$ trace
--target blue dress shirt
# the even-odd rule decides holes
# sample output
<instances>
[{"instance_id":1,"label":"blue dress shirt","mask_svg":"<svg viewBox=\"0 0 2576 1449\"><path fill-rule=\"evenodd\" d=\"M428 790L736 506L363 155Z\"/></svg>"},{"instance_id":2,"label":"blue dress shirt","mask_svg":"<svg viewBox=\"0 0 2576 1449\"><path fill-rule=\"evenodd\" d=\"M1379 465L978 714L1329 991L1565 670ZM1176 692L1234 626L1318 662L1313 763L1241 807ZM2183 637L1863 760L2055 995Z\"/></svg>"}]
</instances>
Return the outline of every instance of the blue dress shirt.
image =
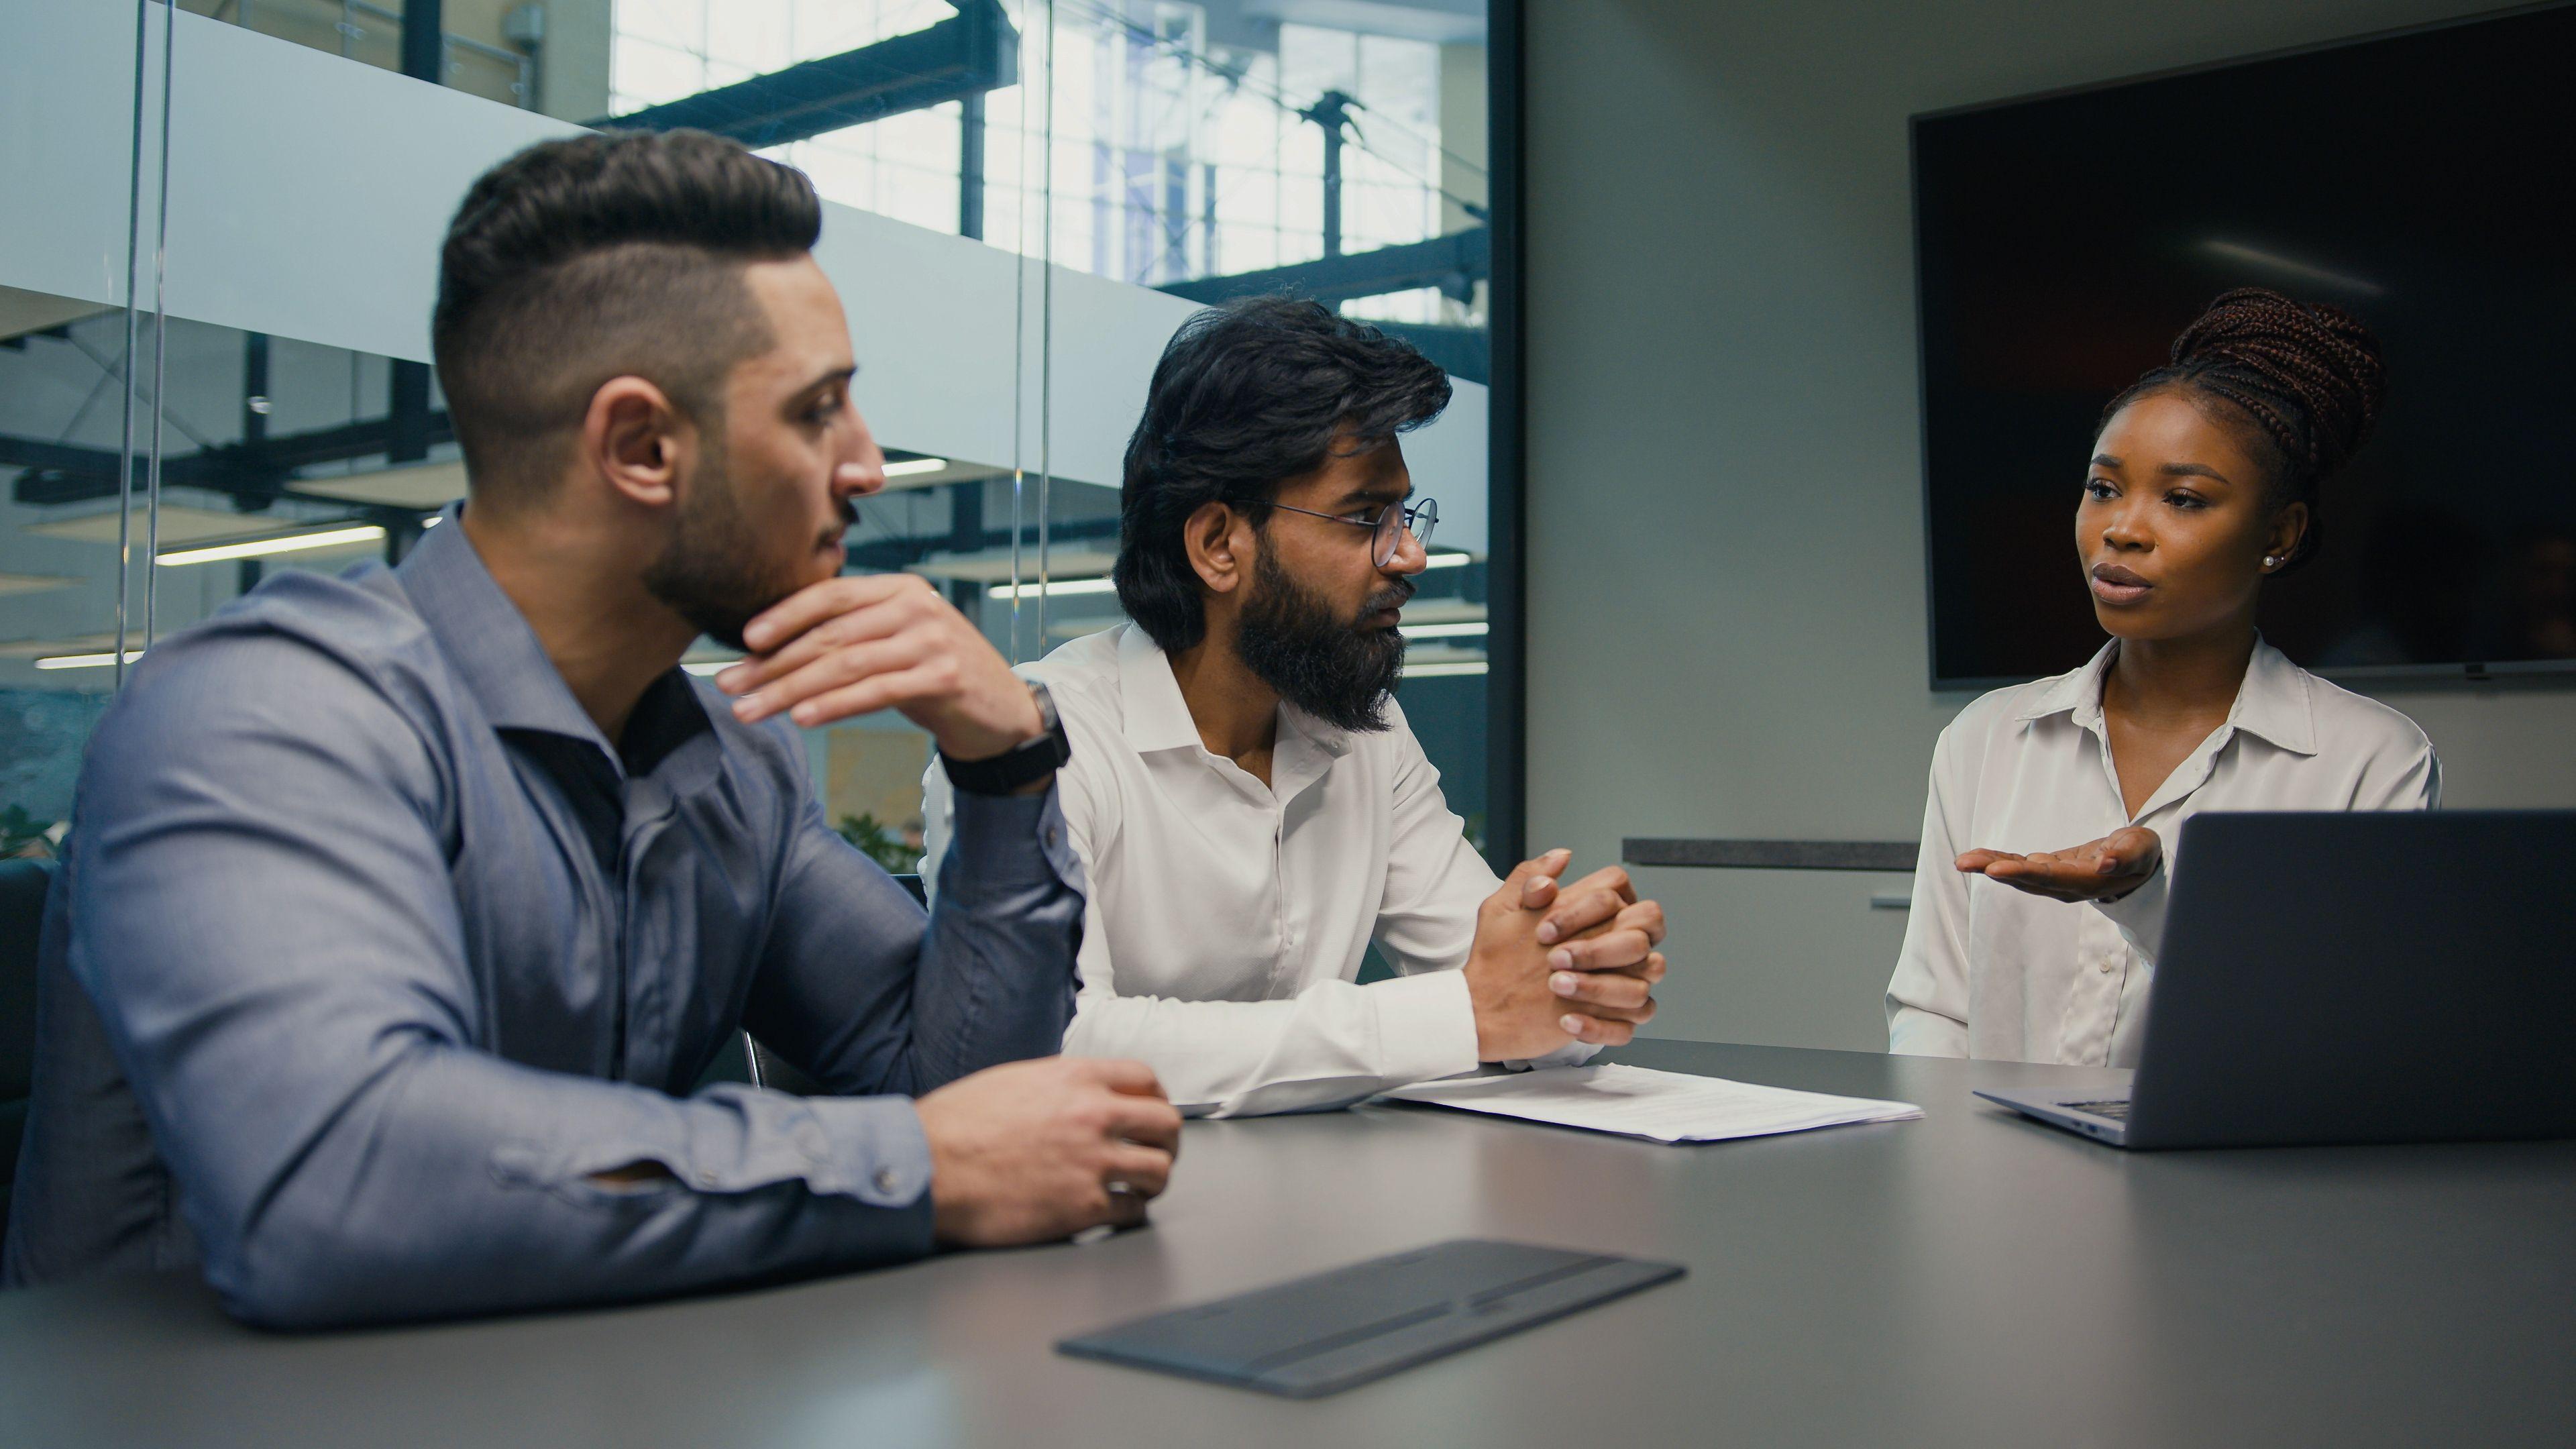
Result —
<instances>
[{"instance_id":1,"label":"blue dress shirt","mask_svg":"<svg viewBox=\"0 0 2576 1449\"><path fill-rule=\"evenodd\" d=\"M827 828L809 787L800 740L782 718L746 727L711 689L675 669L652 686L615 747L584 713L449 511L399 568L285 574L151 650L93 737L45 933L38 1076L7 1248L9 1282L197 1262L234 1314L270 1326L311 1326L625 1299L909 1258L932 1247L929 1153L910 1095L996 1063L1055 1052L1071 1014L1083 895L1053 796L966 799L932 913ZM803 1099L730 1084L683 1096L744 1027L842 1096ZM617 1187L599 1174L654 1163L668 1175Z\"/></svg>"}]
</instances>

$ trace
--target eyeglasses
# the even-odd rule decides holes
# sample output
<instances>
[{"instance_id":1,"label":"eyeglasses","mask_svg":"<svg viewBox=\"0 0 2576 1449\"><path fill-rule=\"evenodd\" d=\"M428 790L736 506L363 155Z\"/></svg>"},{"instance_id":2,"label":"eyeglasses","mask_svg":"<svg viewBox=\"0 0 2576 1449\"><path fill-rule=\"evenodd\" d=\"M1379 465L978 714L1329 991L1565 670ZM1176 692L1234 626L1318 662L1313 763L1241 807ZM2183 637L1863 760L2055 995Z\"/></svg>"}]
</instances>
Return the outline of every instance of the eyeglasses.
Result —
<instances>
[{"instance_id":1,"label":"eyeglasses","mask_svg":"<svg viewBox=\"0 0 2576 1449\"><path fill-rule=\"evenodd\" d=\"M1427 551L1439 518L1436 500L1424 498L1407 505L1384 504L1373 516L1338 514L1274 503L1267 506L1373 530L1374 562L1378 568L1389 567L1400 548L1402 539L1408 533Z\"/></svg>"}]
</instances>

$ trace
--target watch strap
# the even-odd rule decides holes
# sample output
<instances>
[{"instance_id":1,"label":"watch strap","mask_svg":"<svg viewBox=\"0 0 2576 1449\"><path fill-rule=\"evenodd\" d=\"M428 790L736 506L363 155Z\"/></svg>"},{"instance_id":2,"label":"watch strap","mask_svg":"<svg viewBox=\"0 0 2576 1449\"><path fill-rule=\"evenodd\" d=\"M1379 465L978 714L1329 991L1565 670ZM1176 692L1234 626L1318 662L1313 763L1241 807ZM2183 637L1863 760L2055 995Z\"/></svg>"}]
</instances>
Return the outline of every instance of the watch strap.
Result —
<instances>
[{"instance_id":1,"label":"watch strap","mask_svg":"<svg viewBox=\"0 0 2576 1449\"><path fill-rule=\"evenodd\" d=\"M1045 726L1044 733L1001 755L975 761L958 761L941 752L941 766L955 790L976 795L1008 795L1056 770L1071 758L1070 742L1044 685L1029 685Z\"/></svg>"}]
</instances>

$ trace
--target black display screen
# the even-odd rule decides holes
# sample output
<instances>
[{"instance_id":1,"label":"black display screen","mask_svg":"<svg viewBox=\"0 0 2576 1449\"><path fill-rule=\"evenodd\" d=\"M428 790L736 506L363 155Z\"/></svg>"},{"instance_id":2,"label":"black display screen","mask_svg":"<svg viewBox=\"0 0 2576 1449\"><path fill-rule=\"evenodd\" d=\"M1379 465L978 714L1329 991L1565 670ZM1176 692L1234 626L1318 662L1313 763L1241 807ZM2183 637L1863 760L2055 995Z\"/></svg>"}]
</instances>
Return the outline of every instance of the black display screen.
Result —
<instances>
[{"instance_id":1,"label":"black display screen","mask_svg":"<svg viewBox=\"0 0 2576 1449\"><path fill-rule=\"evenodd\" d=\"M2324 547L2310 566L2267 583L2260 626L2295 662L2328 673L2576 666L2576 197L2576 6L2561 6L2168 76L1914 119L1913 140L1933 676L1940 686L2023 680L2074 668L2103 642L2079 570L2073 527L2091 441L2106 400L2164 358L2173 338L2222 290L2252 284L2355 311L2380 336L2390 365L2389 405L2374 439L2323 490Z\"/></svg>"}]
</instances>

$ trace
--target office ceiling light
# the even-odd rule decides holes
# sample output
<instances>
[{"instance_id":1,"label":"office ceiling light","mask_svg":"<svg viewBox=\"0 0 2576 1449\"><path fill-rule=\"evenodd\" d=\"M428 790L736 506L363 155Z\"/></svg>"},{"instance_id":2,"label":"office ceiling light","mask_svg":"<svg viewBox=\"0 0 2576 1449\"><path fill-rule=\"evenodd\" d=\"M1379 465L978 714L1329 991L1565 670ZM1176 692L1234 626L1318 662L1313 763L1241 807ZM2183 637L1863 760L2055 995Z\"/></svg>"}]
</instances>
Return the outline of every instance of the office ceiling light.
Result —
<instances>
[{"instance_id":1,"label":"office ceiling light","mask_svg":"<svg viewBox=\"0 0 2576 1449\"><path fill-rule=\"evenodd\" d=\"M1471 555L1464 553L1443 553L1428 556L1425 565L1425 569L1434 569L1463 566L1474 561Z\"/></svg>"},{"instance_id":2,"label":"office ceiling light","mask_svg":"<svg viewBox=\"0 0 2576 1449\"><path fill-rule=\"evenodd\" d=\"M1008 478L1012 470L942 454L890 459L883 467L887 490L892 491L933 488Z\"/></svg>"},{"instance_id":3,"label":"office ceiling light","mask_svg":"<svg viewBox=\"0 0 2576 1449\"><path fill-rule=\"evenodd\" d=\"M1399 629L1408 639L1428 639L1487 635L1489 628L1487 621L1404 624Z\"/></svg>"},{"instance_id":4,"label":"office ceiling light","mask_svg":"<svg viewBox=\"0 0 2576 1449\"><path fill-rule=\"evenodd\" d=\"M346 547L383 540L386 530L375 524L279 536L161 553L156 560L162 566L178 566L313 550Z\"/></svg>"},{"instance_id":5,"label":"office ceiling light","mask_svg":"<svg viewBox=\"0 0 2576 1449\"><path fill-rule=\"evenodd\" d=\"M290 479L286 486L295 493L393 508L433 510L467 494L467 474L461 459L372 469L332 476Z\"/></svg>"},{"instance_id":6,"label":"office ceiling light","mask_svg":"<svg viewBox=\"0 0 2576 1449\"><path fill-rule=\"evenodd\" d=\"M0 595L8 595L41 592L64 587L80 581L70 576L0 572Z\"/></svg>"},{"instance_id":7,"label":"office ceiling light","mask_svg":"<svg viewBox=\"0 0 2576 1449\"><path fill-rule=\"evenodd\" d=\"M1489 617L1486 604L1455 598L1418 598L1403 607L1400 617L1404 626L1483 621Z\"/></svg>"},{"instance_id":8,"label":"office ceiling light","mask_svg":"<svg viewBox=\"0 0 2576 1449\"><path fill-rule=\"evenodd\" d=\"M1005 584L992 587L989 596L996 600L1105 594L1114 593L1115 585L1111 579L1103 577L1088 578L1051 579L1043 585L1033 581L1016 585Z\"/></svg>"},{"instance_id":9,"label":"office ceiling light","mask_svg":"<svg viewBox=\"0 0 2576 1449\"><path fill-rule=\"evenodd\" d=\"M112 310L96 303L79 301L51 294L0 285L0 340L61 326Z\"/></svg>"},{"instance_id":10,"label":"office ceiling light","mask_svg":"<svg viewBox=\"0 0 2576 1449\"><path fill-rule=\"evenodd\" d=\"M276 529L293 520L275 516L246 515L229 507L206 507L164 499L159 512L159 542L166 548L240 538L247 532L263 528ZM110 507L23 525L23 531L40 536L81 542L114 545L119 540L119 509ZM131 538L139 543L145 534L146 512L139 497L130 519Z\"/></svg>"},{"instance_id":11,"label":"office ceiling light","mask_svg":"<svg viewBox=\"0 0 2576 1449\"><path fill-rule=\"evenodd\" d=\"M56 670L112 666L116 657L113 651L106 652L62 655L40 657L34 660L34 668L41 670ZM125 660L130 663L142 657L142 650L126 651Z\"/></svg>"},{"instance_id":12,"label":"office ceiling light","mask_svg":"<svg viewBox=\"0 0 2576 1449\"><path fill-rule=\"evenodd\" d=\"M1016 561L1008 548L981 553L936 557L908 565L906 570L937 580L997 584L1012 583L1014 570L1033 577L1039 567L1036 548L1027 546ZM1047 571L1051 579L1067 580L1107 575L1114 563L1114 554L1066 547L1050 550Z\"/></svg>"},{"instance_id":13,"label":"office ceiling light","mask_svg":"<svg viewBox=\"0 0 2576 1449\"><path fill-rule=\"evenodd\" d=\"M1490 667L1485 660L1406 664L1401 672L1405 678L1420 678L1485 675Z\"/></svg>"}]
</instances>

